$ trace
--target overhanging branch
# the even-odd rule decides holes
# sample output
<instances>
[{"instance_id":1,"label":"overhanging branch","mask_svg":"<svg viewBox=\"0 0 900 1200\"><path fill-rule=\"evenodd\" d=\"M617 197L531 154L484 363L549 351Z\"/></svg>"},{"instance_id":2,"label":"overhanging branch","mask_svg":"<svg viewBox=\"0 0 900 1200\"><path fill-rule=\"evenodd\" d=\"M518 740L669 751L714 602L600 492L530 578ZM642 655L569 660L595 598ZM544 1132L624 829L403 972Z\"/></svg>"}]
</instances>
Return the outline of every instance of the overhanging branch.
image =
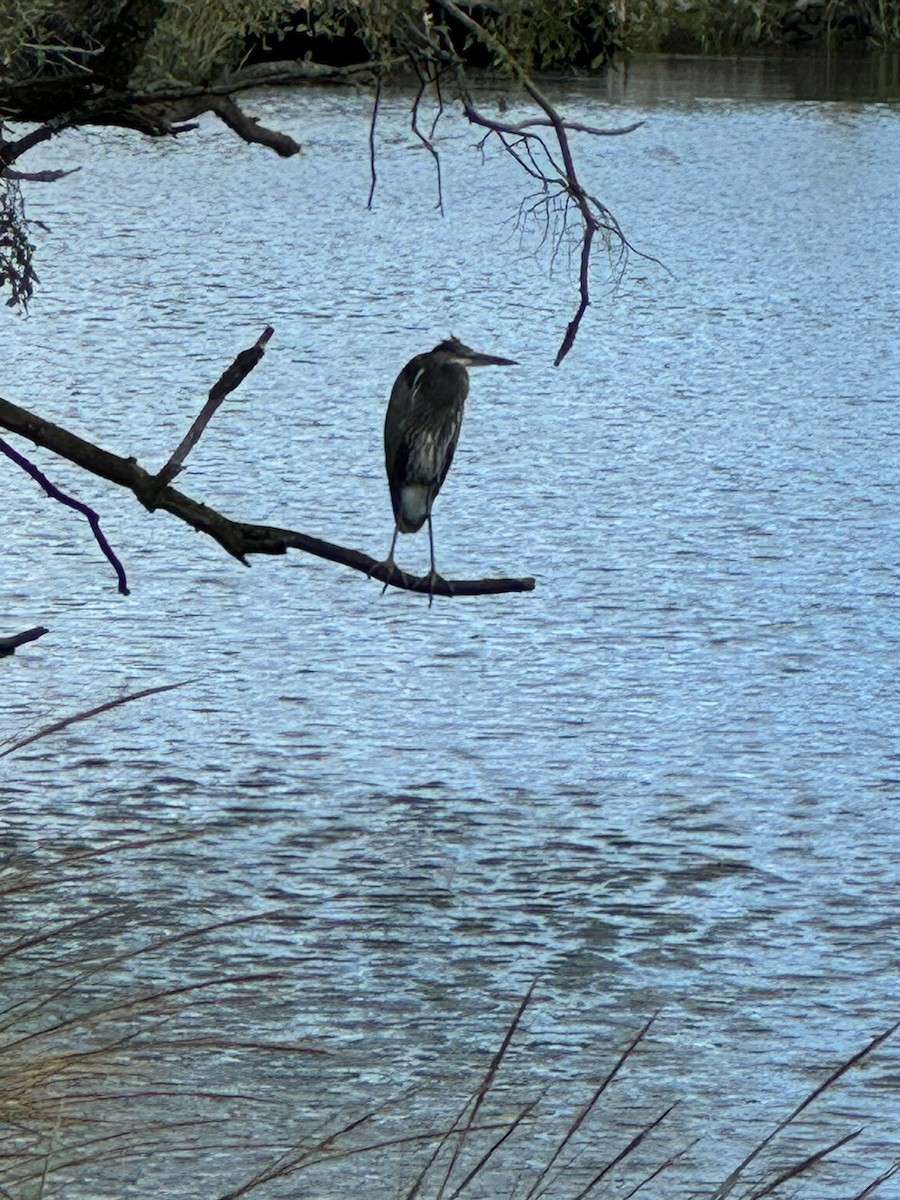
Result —
<instances>
[{"instance_id":1,"label":"overhanging branch","mask_svg":"<svg viewBox=\"0 0 900 1200\"><path fill-rule=\"evenodd\" d=\"M499 39L452 0L435 0L436 4L497 57L526 94L544 115L514 124L493 119L479 111L468 83L463 62L450 46L440 44L437 31L429 32L426 26L422 36L428 39L433 51L454 67L463 111L470 122L498 136L504 147L528 173L538 179L548 205L564 195L563 221L571 209L580 218L582 254L579 275L579 304L568 325L555 359L555 365L560 365L574 343L583 317L591 302L590 281L591 251L595 235L600 232L608 247L616 243L620 249L620 263L624 263L627 253L634 249L612 212L587 191L579 179L569 140L569 133L586 133L592 136L618 136L633 132L642 122L615 129L601 129L578 122L567 121L538 87L525 68ZM534 130L548 131L556 145L552 152L543 136ZM517 148L524 145L524 154Z\"/></svg>"},{"instance_id":2,"label":"overhanging branch","mask_svg":"<svg viewBox=\"0 0 900 1200\"><path fill-rule=\"evenodd\" d=\"M163 509L213 539L231 555L248 566L248 556L256 554L280 555L292 548L346 566L403 590L443 595L466 596L531 591L535 586L533 578L506 578L442 581L431 584L428 578L409 575L395 567L391 569L363 552L337 545L295 530L234 520L170 486L160 488L158 477L140 467L134 458L125 458L108 451L29 411L0 398L0 427L26 438L94 474L129 490L148 510Z\"/></svg>"},{"instance_id":3,"label":"overhanging branch","mask_svg":"<svg viewBox=\"0 0 900 1200\"><path fill-rule=\"evenodd\" d=\"M22 469L42 487L47 495L86 517L96 540L105 556L117 574L119 594L129 595L125 570L102 531L98 514L86 504L64 492L54 484L32 463L0 438L0 452Z\"/></svg>"},{"instance_id":4,"label":"overhanging branch","mask_svg":"<svg viewBox=\"0 0 900 1200\"><path fill-rule=\"evenodd\" d=\"M12 655L18 647L46 635L49 631L46 627L38 626L9 637L0 638L0 657Z\"/></svg>"}]
</instances>

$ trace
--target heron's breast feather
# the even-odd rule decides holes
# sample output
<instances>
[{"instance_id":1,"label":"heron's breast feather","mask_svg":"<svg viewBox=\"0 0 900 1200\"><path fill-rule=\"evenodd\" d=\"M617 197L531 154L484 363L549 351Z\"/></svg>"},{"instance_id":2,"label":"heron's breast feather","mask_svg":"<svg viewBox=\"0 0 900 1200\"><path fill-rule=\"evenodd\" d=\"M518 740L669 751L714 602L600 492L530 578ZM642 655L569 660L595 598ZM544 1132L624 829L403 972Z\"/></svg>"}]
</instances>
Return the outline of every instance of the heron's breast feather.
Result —
<instances>
[{"instance_id":1,"label":"heron's breast feather","mask_svg":"<svg viewBox=\"0 0 900 1200\"><path fill-rule=\"evenodd\" d=\"M412 483L402 486L400 493L400 502L397 517L398 526L401 532L408 533L416 532L424 523L428 516L430 499L432 490L428 485Z\"/></svg>"}]
</instances>

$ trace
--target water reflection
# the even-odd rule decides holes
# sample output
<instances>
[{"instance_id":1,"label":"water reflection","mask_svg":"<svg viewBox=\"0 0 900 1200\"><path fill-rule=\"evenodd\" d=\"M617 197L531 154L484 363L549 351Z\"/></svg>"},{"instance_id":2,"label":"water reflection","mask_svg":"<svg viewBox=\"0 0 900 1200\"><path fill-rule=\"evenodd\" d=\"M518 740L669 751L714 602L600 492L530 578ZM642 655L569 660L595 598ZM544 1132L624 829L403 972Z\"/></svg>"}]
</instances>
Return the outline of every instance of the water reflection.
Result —
<instances>
[{"instance_id":1,"label":"water reflection","mask_svg":"<svg viewBox=\"0 0 900 1200\"><path fill-rule=\"evenodd\" d=\"M828 52L821 49L788 51L778 56L749 55L718 59L686 56L640 56L625 61L606 75L599 88L609 100L639 105L667 102L696 102L732 99L746 102L801 101L888 101L900 99L900 54L896 51L853 50L843 46Z\"/></svg>"}]
</instances>

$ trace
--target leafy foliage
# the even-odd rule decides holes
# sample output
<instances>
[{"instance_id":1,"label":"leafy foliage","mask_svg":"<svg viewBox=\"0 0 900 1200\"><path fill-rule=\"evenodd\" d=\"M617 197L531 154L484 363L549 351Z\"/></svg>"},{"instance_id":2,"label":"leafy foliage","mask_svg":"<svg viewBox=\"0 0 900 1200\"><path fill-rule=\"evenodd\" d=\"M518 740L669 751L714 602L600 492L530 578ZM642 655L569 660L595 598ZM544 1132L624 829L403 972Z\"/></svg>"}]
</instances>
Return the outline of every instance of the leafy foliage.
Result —
<instances>
[{"instance_id":1,"label":"leafy foliage","mask_svg":"<svg viewBox=\"0 0 900 1200\"><path fill-rule=\"evenodd\" d=\"M33 267L34 247L29 237L20 187L17 180L0 176L0 289L9 288L9 295L6 302L8 306L26 308L33 292L34 285L38 280Z\"/></svg>"}]
</instances>

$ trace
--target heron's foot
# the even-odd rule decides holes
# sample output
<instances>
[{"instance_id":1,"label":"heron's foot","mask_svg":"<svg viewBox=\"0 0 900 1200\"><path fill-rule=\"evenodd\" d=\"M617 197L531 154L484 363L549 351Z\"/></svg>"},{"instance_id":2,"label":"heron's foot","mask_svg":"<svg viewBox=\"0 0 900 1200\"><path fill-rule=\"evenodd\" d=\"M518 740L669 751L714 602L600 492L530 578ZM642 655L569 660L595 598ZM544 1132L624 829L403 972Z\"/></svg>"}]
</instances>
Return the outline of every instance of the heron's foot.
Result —
<instances>
[{"instance_id":1,"label":"heron's foot","mask_svg":"<svg viewBox=\"0 0 900 1200\"><path fill-rule=\"evenodd\" d=\"M438 574L436 570L432 569L426 577L428 584L429 608L433 603L434 589L436 584L440 585L441 594L453 595L453 587L445 578Z\"/></svg>"},{"instance_id":2,"label":"heron's foot","mask_svg":"<svg viewBox=\"0 0 900 1200\"><path fill-rule=\"evenodd\" d=\"M372 578L376 571L384 570L389 575L398 568L392 554L389 558L380 562L374 564L367 573L367 578ZM385 580L383 586L381 595L383 596L390 584L390 580Z\"/></svg>"}]
</instances>

